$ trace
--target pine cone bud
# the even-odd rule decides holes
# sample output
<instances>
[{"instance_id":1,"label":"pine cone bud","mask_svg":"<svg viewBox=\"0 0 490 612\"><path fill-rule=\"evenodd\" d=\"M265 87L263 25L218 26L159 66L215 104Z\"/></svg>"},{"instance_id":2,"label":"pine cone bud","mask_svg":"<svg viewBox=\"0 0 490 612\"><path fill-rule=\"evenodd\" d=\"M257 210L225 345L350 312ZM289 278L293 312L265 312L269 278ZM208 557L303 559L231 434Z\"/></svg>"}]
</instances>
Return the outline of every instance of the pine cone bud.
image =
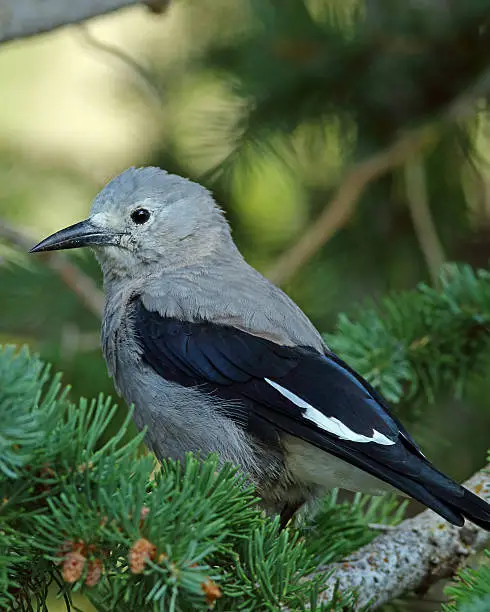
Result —
<instances>
[{"instance_id":1,"label":"pine cone bud","mask_svg":"<svg viewBox=\"0 0 490 612\"><path fill-rule=\"evenodd\" d=\"M102 563L100 559L95 559L88 562L87 575L85 580L85 584L89 587L95 586L99 581L101 577L102 573Z\"/></svg>"},{"instance_id":2,"label":"pine cone bud","mask_svg":"<svg viewBox=\"0 0 490 612\"><path fill-rule=\"evenodd\" d=\"M85 565L86 559L83 555L78 552L70 552L65 555L63 562L62 571L62 575L64 580L69 583L73 583L80 579Z\"/></svg>"},{"instance_id":3,"label":"pine cone bud","mask_svg":"<svg viewBox=\"0 0 490 612\"><path fill-rule=\"evenodd\" d=\"M206 603L211 607L217 599L222 597L222 592L218 585L210 579L207 579L205 582L201 583L201 587L205 595L206 599Z\"/></svg>"},{"instance_id":4,"label":"pine cone bud","mask_svg":"<svg viewBox=\"0 0 490 612\"><path fill-rule=\"evenodd\" d=\"M129 552L128 558L130 566L131 572L135 574L143 573L145 564L149 559L154 560L156 553L156 546L144 538L140 538L134 543Z\"/></svg>"}]
</instances>

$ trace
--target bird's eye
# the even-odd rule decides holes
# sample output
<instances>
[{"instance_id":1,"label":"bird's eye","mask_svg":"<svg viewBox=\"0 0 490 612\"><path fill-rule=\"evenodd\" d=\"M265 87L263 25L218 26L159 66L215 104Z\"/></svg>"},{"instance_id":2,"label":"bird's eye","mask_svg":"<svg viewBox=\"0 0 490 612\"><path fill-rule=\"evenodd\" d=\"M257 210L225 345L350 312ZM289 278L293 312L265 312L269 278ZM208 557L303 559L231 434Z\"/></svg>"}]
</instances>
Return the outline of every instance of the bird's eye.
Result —
<instances>
[{"instance_id":1,"label":"bird's eye","mask_svg":"<svg viewBox=\"0 0 490 612\"><path fill-rule=\"evenodd\" d=\"M146 209L142 208L137 208L139 209L135 209L131 214L131 217L132 221L136 224L143 224L147 222L149 220L150 216L150 212Z\"/></svg>"}]
</instances>

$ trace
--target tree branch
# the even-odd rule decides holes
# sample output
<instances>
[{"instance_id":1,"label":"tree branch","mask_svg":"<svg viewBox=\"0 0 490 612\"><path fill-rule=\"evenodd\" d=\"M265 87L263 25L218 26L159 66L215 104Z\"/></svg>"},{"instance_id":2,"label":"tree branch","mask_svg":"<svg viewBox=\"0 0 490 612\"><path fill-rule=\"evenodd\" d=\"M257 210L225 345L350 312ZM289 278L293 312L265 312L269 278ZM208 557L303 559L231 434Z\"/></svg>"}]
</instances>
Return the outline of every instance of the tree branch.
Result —
<instances>
[{"instance_id":1,"label":"tree branch","mask_svg":"<svg viewBox=\"0 0 490 612\"><path fill-rule=\"evenodd\" d=\"M2 0L0 7L0 42L36 35L66 25L76 23L132 5L143 4L142 0L14 0Z\"/></svg>"},{"instance_id":2,"label":"tree branch","mask_svg":"<svg viewBox=\"0 0 490 612\"><path fill-rule=\"evenodd\" d=\"M41 260L45 262L80 299L87 308L99 318L102 318L104 306L104 297L102 292L98 288L93 280L72 263L63 254L54 252L47 252L36 256ZM35 242L22 232L6 223L4 220L0 220L0 239L3 239L20 250L26 252L32 247Z\"/></svg>"},{"instance_id":3,"label":"tree branch","mask_svg":"<svg viewBox=\"0 0 490 612\"><path fill-rule=\"evenodd\" d=\"M359 596L358 607L366 606L370 602L370 609L375 609L387 602L409 591L426 592L431 585L442 579L452 577L472 553L484 547L490 540L490 533L468 522L461 528L454 527L442 519L431 510L426 510L414 518L405 520L396 530L385 533L377 537L369 544L354 553L341 562L320 569L320 571L331 570L331 574L320 597L321 601L330 601L337 584L340 591L355 590ZM466 487L483 497L490 498L490 464L464 483Z\"/></svg>"},{"instance_id":4,"label":"tree branch","mask_svg":"<svg viewBox=\"0 0 490 612\"><path fill-rule=\"evenodd\" d=\"M434 126L427 126L404 135L390 146L356 165L345 174L333 198L321 214L306 231L292 248L282 255L269 271L267 275L274 283L281 284L291 278L350 218L359 198L368 184L391 169L403 164L406 159L422 150L437 138L437 132Z\"/></svg>"},{"instance_id":5,"label":"tree branch","mask_svg":"<svg viewBox=\"0 0 490 612\"><path fill-rule=\"evenodd\" d=\"M277 284L282 284L295 275L309 260L350 218L361 195L371 182L403 164L410 158L421 154L427 147L438 139L441 131L440 122L435 121L425 126L403 134L388 147L359 163L346 172L330 202L318 218L311 225L294 245L280 257L266 275ZM450 104L442 118L443 124L465 120L476 113L476 104L481 97L488 95L490 88L490 71L485 71L472 87L465 91Z\"/></svg>"},{"instance_id":6,"label":"tree branch","mask_svg":"<svg viewBox=\"0 0 490 612\"><path fill-rule=\"evenodd\" d=\"M149 69L140 64L123 50L115 45L109 44L98 39L92 34L85 24L80 24L79 29L83 42L96 52L100 53L118 60L127 66L133 73L137 75L140 81L145 87L148 93L150 93L153 101L157 103L157 107L161 110L164 99L163 92L160 87L158 80Z\"/></svg>"},{"instance_id":7,"label":"tree branch","mask_svg":"<svg viewBox=\"0 0 490 612\"><path fill-rule=\"evenodd\" d=\"M446 259L442 245L439 239L431 212L427 190L424 162L419 155L407 161L404 168L406 197L416 235L434 286L438 286L440 271Z\"/></svg>"}]
</instances>

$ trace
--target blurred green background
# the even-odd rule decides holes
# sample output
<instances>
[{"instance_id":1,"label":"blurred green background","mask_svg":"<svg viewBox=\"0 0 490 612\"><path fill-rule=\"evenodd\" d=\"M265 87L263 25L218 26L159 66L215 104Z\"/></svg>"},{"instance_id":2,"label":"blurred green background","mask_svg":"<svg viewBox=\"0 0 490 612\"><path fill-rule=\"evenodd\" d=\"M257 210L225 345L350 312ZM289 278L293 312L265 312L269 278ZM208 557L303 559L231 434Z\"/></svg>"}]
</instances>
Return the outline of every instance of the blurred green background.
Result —
<instances>
[{"instance_id":1,"label":"blurred green background","mask_svg":"<svg viewBox=\"0 0 490 612\"><path fill-rule=\"evenodd\" d=\"M250 263L266 274L325 209L347 166L387 145L403 130L437 120L446 107L487 70L489 2L357 2L353 0L269 1L196 0L171 3L162 16L138 7L95 20L82 29L75 27L0 47L0 217L36 240L87 215L93 195L113 176L131 165L155 165L206 183L226 211L238 245ZM348 220L299 272L284 280L283 287L299 304L323 333L332 331L339 312L353 313L367 300L376 300L390 291L413 288L419 281L431 282L437 257L486 267L490 253L490 175L487 161L489 126L485 103L467 120L442 126L437 143L411 166L396 169L369 185ZM62 372L74 395L115 394L99 349L99 321L43 261L14 249L6 240L0 243L0 342L28 344ZM462 402L448 396L437 404L421 406L419 422L410 425L430 457L460 480L482 465L490 434L489 382L479 379ZM424 248L423 231L414 221L420 196L436 231L440 255ZM100 285L100 273L90 253L72 252L68 256ZM115 48L137 61L138 69L113 52Z\"/></svg>"}]
</instances>

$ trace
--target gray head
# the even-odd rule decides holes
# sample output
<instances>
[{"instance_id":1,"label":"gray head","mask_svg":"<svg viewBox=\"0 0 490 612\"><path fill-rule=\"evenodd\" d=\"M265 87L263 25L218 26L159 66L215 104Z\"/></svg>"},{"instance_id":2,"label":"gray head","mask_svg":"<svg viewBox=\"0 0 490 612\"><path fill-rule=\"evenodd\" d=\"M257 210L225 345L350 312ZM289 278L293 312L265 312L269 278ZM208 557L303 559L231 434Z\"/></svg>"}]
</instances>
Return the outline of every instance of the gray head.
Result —
<instances>
[{"instance_id":1,"label":"gray head","mask_svg":"<svg viewBox=\"0 0 490 612\"><path fill-rule=\"evenodd\" d=\"M93 248L106 276L112 278L139 276L157 269L175 269L214 255L228 256L235 250L226 221L211 195L205 188L198 184L155 167L130 168L109 182L94 200L89 217L85 220L53 234L31 249L35 252L85 247Z\"/></svg>"}]
</instances>

